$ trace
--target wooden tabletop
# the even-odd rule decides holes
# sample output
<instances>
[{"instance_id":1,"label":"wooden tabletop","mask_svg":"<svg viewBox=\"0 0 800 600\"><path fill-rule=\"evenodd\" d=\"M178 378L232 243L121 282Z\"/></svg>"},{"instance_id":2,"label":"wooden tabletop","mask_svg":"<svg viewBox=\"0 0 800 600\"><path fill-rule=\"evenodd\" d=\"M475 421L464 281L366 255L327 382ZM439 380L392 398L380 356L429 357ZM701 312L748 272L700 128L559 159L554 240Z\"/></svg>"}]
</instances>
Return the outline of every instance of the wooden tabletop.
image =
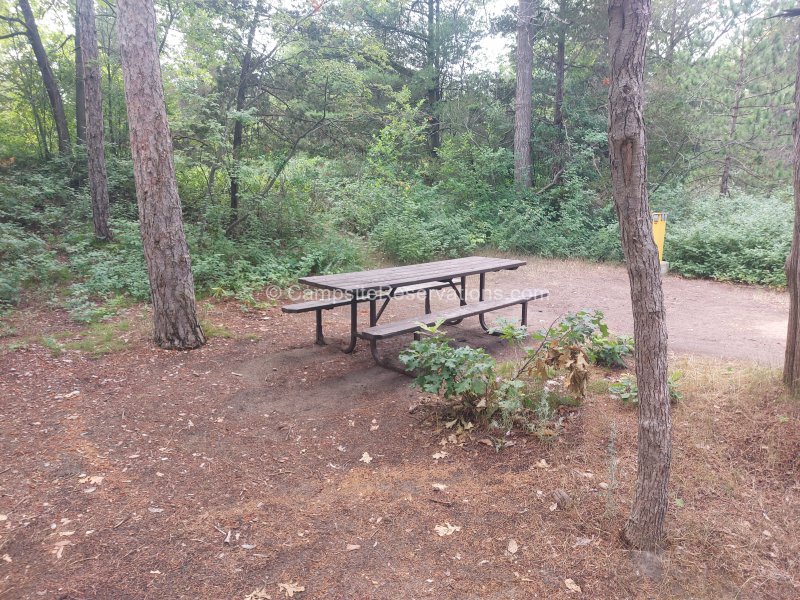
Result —
<instances>
[{"instance_id":1,"label":"wooden tabletop","mask_svg":"<svg viewBox=\"0 0 800 600\"><path fill-rule=\"evenodd\" d=\"M300 282L314 287L341 291L357 295L367 291L386 290L402 286L438 281L446 281L464 276L509 269L515 269L527 263L520 260L475 256L411 265L329 275L305 277L299 279Z\"/></svg>"}]
</instances>

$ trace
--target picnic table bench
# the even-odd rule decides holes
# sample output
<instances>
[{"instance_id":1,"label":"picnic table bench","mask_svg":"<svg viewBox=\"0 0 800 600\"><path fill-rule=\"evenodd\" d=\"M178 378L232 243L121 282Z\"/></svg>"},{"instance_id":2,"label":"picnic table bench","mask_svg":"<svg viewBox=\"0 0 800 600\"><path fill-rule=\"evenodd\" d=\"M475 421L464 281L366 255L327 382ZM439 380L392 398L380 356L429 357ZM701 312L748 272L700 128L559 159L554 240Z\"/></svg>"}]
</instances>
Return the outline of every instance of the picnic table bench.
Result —
<instances>
[{"instance_id":1,"label":"picnic table bench","mask_svg":"<svg viewBox=\"0 0 800 600\"><path fill-rule=\"evenodd\" d=\"M352 353L359 339L368 340L373 357L380 365L393 368L378 355L377 341L399 335L418 332L423 324L429 326L441 321L455 324L468 317L477 316L484 331L491 332L485 321L485 313L520 304L522 325L527 325L527 306L529 302L549 296L547 290L517 290L509 297L485 299L486 273L516 269L526 264L522 260L486 257L467 257L405 266L330 275L303 277L299 282L324 290L328 297L283 306L282 311L289 313L316 312L316 344L325 344L321 311L350 305L350 342L342 351ZM422 292L425 294L424 315L378 325L378 321L393 298ZM459 298L459 306L432 312L430 304L430 291L451 287ZM478 275L479 281L478 302L467 303L466 277ZM358 330L358 304L370 302L369 327Z\"/></svg>"}]
</instances>

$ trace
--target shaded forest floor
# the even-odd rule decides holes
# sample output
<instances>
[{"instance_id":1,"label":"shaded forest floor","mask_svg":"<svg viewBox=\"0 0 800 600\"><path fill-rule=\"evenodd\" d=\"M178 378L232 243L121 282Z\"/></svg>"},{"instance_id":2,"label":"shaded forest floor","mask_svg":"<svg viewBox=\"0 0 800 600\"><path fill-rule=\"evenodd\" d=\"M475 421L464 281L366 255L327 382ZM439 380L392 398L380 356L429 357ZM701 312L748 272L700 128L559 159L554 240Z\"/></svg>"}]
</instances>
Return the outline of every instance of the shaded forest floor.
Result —
<instances>
[{"instance_id":1,"label":"shaded forest floor","mask_svg":"<svg viewBox=\"0 0 800 600\"><path fill-rule=\"evenodd\" d=\"M423 406L431 400L409 387L410 379L374 366L364 346L352 356L312 345L313 316L283 315L277 307L246 311L230 302L204 305L203 314L215 337L202 349L184 354L157 350L148 342L149 316L143 306L127 308L105 326L78 327L61 311L31 306L8 317L0 355L0 599L168 598L237 599L284 598L292 588L296 598L794 598L800 595L800 405L785 398L774 368L780 360L785 295L758 289L667 278L673 368L682 371L684 398L674 412L674 456L667 548L660 578L653 582L636 572L648 566L623 548L616 537L629 509L635 477L636 413L608 395L607 380L620 374L596 371L585 403L568 417L563 433L553 442L516 434L501 452L479 442L484 434L452 439ZM616 333L629 332L626 274L620 266L535 260L523 270L490 278L499 288L549 286L553 297L531 312L543 327L559 314L587 307L603 309ZM477 324L469 321L452 330L458 339L485 345L494 354L509 354L497 340L478 335ZM394 303L387 317L413 314L420 307L410 297ZM344 312L329 315L331 337L347 330ZM553 500L557 489L570 495L571 505L560 507ZM441 537L434 528L446 524L461 528Z\"/></svg>"}]
</instances>

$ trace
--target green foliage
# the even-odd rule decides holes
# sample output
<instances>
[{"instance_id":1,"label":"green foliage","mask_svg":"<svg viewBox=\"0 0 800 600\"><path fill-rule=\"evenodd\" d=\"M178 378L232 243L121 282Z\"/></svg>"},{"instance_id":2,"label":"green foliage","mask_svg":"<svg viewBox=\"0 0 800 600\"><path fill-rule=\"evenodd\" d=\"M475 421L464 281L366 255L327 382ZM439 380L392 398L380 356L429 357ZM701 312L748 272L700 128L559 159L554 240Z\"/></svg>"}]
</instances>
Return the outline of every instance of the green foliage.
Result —
<instances>
[{"instance_id":1,"label":"green foliage","mask_svg":"<svg viewBox=\"0 0 800 600\"><path fill-rule=\"evenodd\" d=\"M483 349L466 346L455 347L439 330L440 322L432 327L421 327L427 335L411 343L400 355L400 359L407 369L417 373L414 384L425 392L439 395L454 406L456 414L453 423L459 422L468 430L476 422L481 425L509 429L518 424L546 435L552 435L553 418L557 407L563 404L574 404L582 398L582 392L576 397L566 396L558 392L547 368L540 374L541 354L544 345L527 350L522 364L511 362L499 364ZM526 330L506 323L500 330L502 338L518 345L523 340ZM551 365L554 369L565 368L573 378L575 370L582 369L579 359L572 364Z\"/></svg>"},{"instance_id":2,"label":"green foliage","mask_svg":"<svg viewBox=\"0 0 800 600\"><path fill-rule=\"evenodd\" d=\"M780 196L764 197L737 194L728 198L710 197L695 199L691 206L676 219L668 217L664 259L668 261L676 272L693 277L706 277L724 281L734 281L775 286L785 286L784 264L791 244L791 225L793 218L793 206L789 198Z\"/></svg>"},{"instance_id":3,"label":"green foliage","mask_svg":"<svg viewBox=\"0 0 800 600\"><path fill-rule=\"evenodd\" d=\"M607 367L625 367L624 358L633 353L633 340L626 336L613 336L604 320L604 314L598 310L590 311L584 310L576 313L567 314L548 330L534 333L534 339L550 339L554 341L560 346L578 346L584 349L588 358L591 363Z\"/></svg>"},{"instance_id":4,"label":"green foliage","mask_svg":"<svg viewBox=\"0 0 800 600\"><path fill-rule=\"evenodd\" d=\"M608 390L611 395L621 400L623 404L628 405L637 406L639 402L638 393L638 388L635 376L629 375L625 375L609 385ZM676 404L684 397L679 388L679 382L682 376L681 372L677 371L670 374L667 380L669 397L671 404Z\"/></svg>"},{"instance_id":5,"label":"green foliage","mask_svg":"<svg viewBox=\"0 0 800 600\"><path fill-rule=\"evenodd\" d=\"M50 284L66 279L68 275L67 269L58 260L55 252L49 249L46 243L41 238L17 225L0 222L0 307L4 304L16 304L19 300L22 289L26 286Z\"/></svg>"}]
</instances>

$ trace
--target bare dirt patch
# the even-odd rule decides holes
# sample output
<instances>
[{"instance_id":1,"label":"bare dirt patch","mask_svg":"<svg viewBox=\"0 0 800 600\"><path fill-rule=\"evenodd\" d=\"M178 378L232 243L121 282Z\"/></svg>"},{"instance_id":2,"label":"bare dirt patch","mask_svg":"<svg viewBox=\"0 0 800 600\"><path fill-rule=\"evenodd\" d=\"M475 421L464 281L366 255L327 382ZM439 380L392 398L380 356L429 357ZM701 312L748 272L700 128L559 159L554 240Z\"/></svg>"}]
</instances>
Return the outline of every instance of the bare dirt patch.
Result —
<instances>
[{"instance_id":1,"label":"bare dirt patch","mask_svg":"<svg viewBox=\"0 0 800 600\"><path fill-rule=\"evenodd\" d=\"M313 316L286 316L277 309L245 312L231 303L210 308L206 318L232 333L190 353L162 352L149 345L146 326L121 331L125 348L96 358L81 349L55 351L40 342L41 333L83 335L61 312L39 309L19 312L10 320L17 333L0 340L0 599L55 598L63 600L165 598L242 599L258 588L274 599L287 597L285 584L296 583L295 598L745 598L794 598L798 596L800 410L784 396L772 371L737 361L740 344L751 349L741 355L775 363L777 340L758 328L782 317L783 295L767 291L667 278L672 351L714 355L710 358L676 357L673 363L684 372L685 399L675 411L675 455L663 579L645 580L616 536L629 507L635 475L636 414L607 395L600 383L554 443L515 434L515 445L498 453L474 439L447 444L447 432L408 409L421 401L407 378L374 366L365 347L350 356L312 345ZM616 331L626 331L628 304L624 269L573 262L535 261L523 270L490 278L498 286L550 287L553 297L530 313L543 323L564 312L592 306L604 310ZM505 352L498 341L481 336L473 320L451 330L461 339L486 343L495 354ZM332 338L346 332L345 314L334 311L328 320ZM412 314L421 306L409 297L390 307L395 315ZM136 307L118 318L146 324L147 313ZM558 489L570 494L571 506L552 509ZM454 525L451 535L438 536L436 526ZM612 375L597 371L595 382ZM569 579L583 591L570 591Z\"/></svg>"}]
</instances>

